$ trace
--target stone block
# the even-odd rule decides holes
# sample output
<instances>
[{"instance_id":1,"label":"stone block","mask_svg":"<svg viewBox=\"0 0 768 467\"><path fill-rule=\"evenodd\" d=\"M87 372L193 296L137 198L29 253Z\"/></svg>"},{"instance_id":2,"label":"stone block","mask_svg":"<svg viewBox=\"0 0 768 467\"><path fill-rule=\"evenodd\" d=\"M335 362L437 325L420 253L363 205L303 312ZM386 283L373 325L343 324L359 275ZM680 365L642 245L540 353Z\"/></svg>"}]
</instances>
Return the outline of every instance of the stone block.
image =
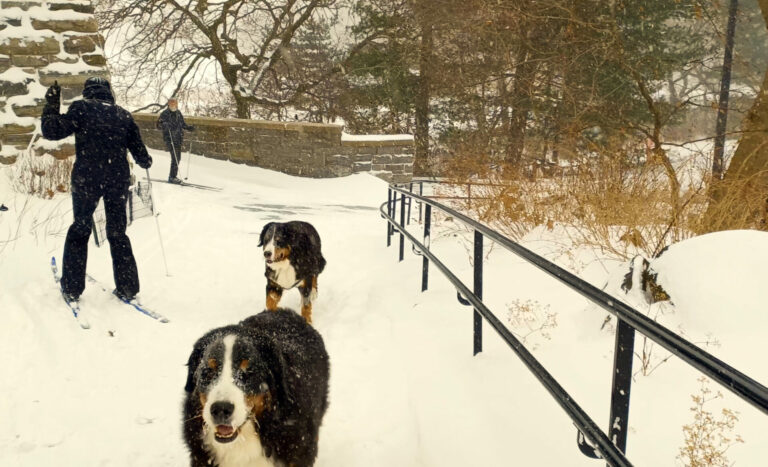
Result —
<instances>
[{"instance_id":1,"label":"stone block","mask_svg":"<svg viewBox=\"0 0 768 467\"><path fill-rule=\"evenodd\" d=\"M7 55L57 55L60 51L60 46L58 41L52 37L46 37L39 40L23 40L15 38L11 38L6 40L0 44L0 54Z\"/></svg>"},{"instance_id":2,"label":"stone block","mask_svg":"<svg viewBox=\"0 0 768 467\"><path fill-rule=\"evenodd\" d=\"M372 164L371 169L373 171L382 171L386 170L386 164Z\"/></svg>"},{"instance_id":3,"label":"stone block","mask_svg":"<svg viewBox=\"0 0 768 467\"><path fill-rule=\"evenodd\" d=\"M414 146L412 142L404 144L386 145L377 146L377 150L378 154L405 154L410 153L412 154L414 150Z\"/></svg>"},{"instance_id":4,"label":"stone block","mask_svg":"<svg viewBox=\"0 0 768 467\"><path fill-rule=\"evenodd\" d=\"M30 142L33 135L30 133L25 133L21 134L3 134L1 138L3 145L14 146L20 148L26 149Z\"/></svg>"},{"instance_id":5,"label":"stone block","mask_svg":"<svg viewBox=\"0 0 768 467\"><path fill-rule=\"evenodd\" d=\"M21 125L14 123L11 123L0 126L0 134L5 135L21 134L28 133L32 133L35 129L35 125Z\"/></svg>"},{"instance_id":6,"label":"stone block","mask_svg":"<svg viewBox=\"0 0 768 467\"><path fill-rule=\"evenodd\" d=\"M13 66L20 67L27 67L40 68L48 65L50 62L49 56L27 55L12 55L11 60Z\"/></svg>"},{"instance_id":7,"label":"stone block","mask_svg":"<svg viewBox=\"0 0 768 467\"><path fill-rule=\"evenodd\" d=\"M11 165L15 163L18 157L19 156L4 156L0 155L0 164L9 165Z\"/></svg>"},{"instance_id":8,"label":"stone block","mask_svg":"<svg viewBox=\"0 0 768 467\"><path fill-rule=\"evenodd\" d=\"M43 109L45 104L44 100L40 100L38 105L24 106L13 106L12 109L17 116L22 117L41 117Z\"/></svg>"},{"instance_id":9,"label":"stone block","mask_svg":"<svg viewBox=\"0 0 768 467\"><path fill-rule=\"evenodd\" d=\"M352 160L349 156L341 155L330 155L326 157L326 165L343 165L348 166L352 164Z\"/></svg>"},{"instance_id":10,"label":"stone block","mask_svg":"<svg viewBox=\"0 0 768 467\"><path fill-rule=\"evenodd\" d=\"M83 55L81 56L84 62L89 65L99 67L107 65L106 59L103 55L99 54L91 54L89 55Z\"/></svg>"},{"instance_id":11,"label":"stone block","mask_svg":"<svg viewBox=\"0 0 768 467\"><path fill-rule=\"evenodd\" d=\"M88 4L68 2L62 2L60 3L48 3L49 10L53 11L68 10L72 10L80 13L93 14L95 10L92 4Z\"/></svg>"},{"instance_id":12,"label":"stone block","mask_svg":"<svg viewBox=\"0 0 768 467\"><path fill-rule=\"evenodd\" d=\"M373 162L373 155L371 154L358 154L350 156L354 162L366 162L370 163Z\"/></svg>"},{"instance_id":13,"label":"stone block","mask_svg":"<svg viewBox=\"0 0 768 467\"><path fill-rule=\"evenodd\" d=\"M77 20L41 20L33 18L31 21L33 28L37 30L51 30L58 33L67 32L73 32L94 33L98 32L98 24L95 18L89 18Z\"/></svg>"},{"instance_id":14,"label":"stone block","mask_svg":"<svg viewBox=\"0 0 768 467\"><path fill-rule=\"evenodd\" d=\"M98 34L91 35L85 35L69 36L63 41L63 45L65 52L77 55L87 54L95 51L97 47L103 47L104 42L103 37Z\"/></svg>"},{"instance_id":15,"label":"stone block","mask_svg":"<svg viewBox=\"0 0 768 467\"><path fill-rule=\"evenodd\" d=\"M385 164L392 163L393 159L391 155L380 155L376 154L378 155L373 156L372 161L373 163L378 164Z\"/></svg>"},{"instance_id":16,"label":"stone block","mask_svg":"<svg viewBox=\"0 0 768 467\"><path fill-rule=\"evenodd\" d=\"M74 144L65 143L54 149L48 148L35 148L35 153L37 156L41 156L47 153L59 160L63 160L74 156L76 152Z\"/></svg>"},{"instance_id":17,"label":"stone block","mask_svg":"<svg viewBox=\"0 0 768 467\"><path fill-rule=\"evenodd\" d=\"M397 183L395 184L404 183L408 183L412 181L412 174L393 174L391 183Z\"/></svg>"},{"instance_id":18,"label":"stone block","mask_svg":"<svg viewBox=\"0 0 768 467\"><path fill-rule=\"evenodd\" d=\"M61 96L64 101L69 101L78 98L82 96L83 87L81 83L81 85L75 85L61 86Z\"/></svg>"},{"instance_id":19,"label":"stone block","mask_svg":"<svg viewBox=\"0 0 768 467\"><path fill-rule=\"evenodd\" d=\"M4 72L10 68L12 64L11 61L10 57L0 57L0 73Z\"/></svg>"},{"instance_id":20,"label":"stone block","mask_svg":"<svg viewBox=\"0 0 768 467\"><path fill-rule=\"evenodd\" d=\"M2 0L2 8L6 9L9 8L17 7L25 11L32 7L38 6L42 6L42 1L26 0Z\"/></svg>"},{"instance_id":21,"label":"stone block","mask_svg":"<svg viewBox=\"0 0 768 467\"><path fill-rule=\"evenodd\" d=\"M307 124L298 125L297 123L298 134L297 136L302 139L309 139L317 141L328 142L339 144L341 140L341 127L333 125Z\"/></svg>"},{"instance_id":22,"label":"stone block","mask_svg":"<svg viewBox=\"0 0 768 467\"><path fill-rule=\"evenodd\" d=\"M251 152L249 148L240 146L242 147L234 147L230 148L229 154L230 156L230 160L235 161L246 162L251 161L254 159L252 151Z\"/></svg>"},{"instance_id":23,"label":"stone block","mask_svg":"<svg viewBox=\"0 0 768 467\"><path fill-rule=\"evenodd\" d=\"M22 95L26 95L28 92L28 84L34 80L32 78L28 78L25 82L13 82L2 80L0 80L0 96L8 97Z\"/></svg>"},{"instance_id":24,"label":"stone block","mask_svg":"<svg viewBox=\"0 0 768 467\"><path fill-rule=\"evenodd\" d=\"M368 172L371 171L372 165L370 162L357 162L353 164L352 169L354 173L364 172Z\"/></svg>"},{"instance_id":25,"label":"stone block","mask_svg":"<svg viewBox=\"0 0 768 467\"><path fill-rule=\"evenodd\" d=\"M40 70L40 83L45 86L51 86L56 80L62 86L80 86L80 91L82 91L82 86L87 78L98 76L109 80L109 73L105 70L91 71L86 74L65 74L44 70Z\"/></svg>"}]
</instances>

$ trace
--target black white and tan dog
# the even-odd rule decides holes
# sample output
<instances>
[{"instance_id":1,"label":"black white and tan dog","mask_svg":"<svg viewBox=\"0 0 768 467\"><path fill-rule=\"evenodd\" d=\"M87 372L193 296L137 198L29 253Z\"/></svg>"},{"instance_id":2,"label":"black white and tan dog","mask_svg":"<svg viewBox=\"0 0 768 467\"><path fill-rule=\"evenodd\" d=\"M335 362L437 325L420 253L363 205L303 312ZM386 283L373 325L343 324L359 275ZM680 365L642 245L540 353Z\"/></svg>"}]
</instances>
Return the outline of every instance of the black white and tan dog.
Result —
<instances>
[{"instance_id":1,"label":"black white and tan dog","mask_svg":"<svg viewBox=\"0 0 768 467\"><path fill-rule=\"evenodd\" d=\"M284 291L298 285L302 300L301 314L308 323L312 322L312 305L317 296L317 277L324 269L326 262L321 253L321 244L320 237L315 228L309 223L300 221L292 221L284 223L269 222L263 227L260 237L258 246L262 246L266 265L265 275L267 279L266 294L266 309L271 310L276 309Z\"/></svg>"},{"instance_id":2,"label":"black white and tan dog","mask_svg":"<svg viewBox=\"0 0 768 467\"><path fill-rule=\"evenodd\" d=\"M328 403L329 361L321 335L294 311L285 308L253 315L238 324L211 330L197 341L189 358L183 424L185 441L190 451L192 467L289 466L303 467L313 465L317 454L319 428Z\"/></svg>"}]
</instances>

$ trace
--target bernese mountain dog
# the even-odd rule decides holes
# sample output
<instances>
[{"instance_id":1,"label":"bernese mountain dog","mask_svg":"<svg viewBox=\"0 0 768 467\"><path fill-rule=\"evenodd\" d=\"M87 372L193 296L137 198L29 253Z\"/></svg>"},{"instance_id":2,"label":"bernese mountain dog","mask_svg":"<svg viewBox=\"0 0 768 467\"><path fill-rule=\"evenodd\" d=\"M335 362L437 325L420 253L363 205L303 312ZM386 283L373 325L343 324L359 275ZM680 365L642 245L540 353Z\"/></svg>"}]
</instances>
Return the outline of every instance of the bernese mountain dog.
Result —
<instances>
[{"instance_id":1,"label":"bernese mountain dog","mask_svg":"<svg viewBox=\"0 0 768 467\"><path fill-rule=\"evenodd\" d=\"M302 299L301 314L308 323L312 324L312 305L317 296L317 279L327 263L321 253L321 244L320 237L315 228L309 223L300 221L292 221L284 223L269 222L264 226L260 235L258 246L262 246L266 265L265 275L267 279L266 294L266 309L275 311L282 296L283 291L298 286Z\"/></svg>"},{"instance_id":2,"label":"bernese mountain dog","mask_svg":"<svg viewBox=\"0 0 768 467\"><path fill-rule=\"evenodd\" d=\"M190 452L192 467L279 466L313 466L317 454L319 428L328 404L329 360L321 335L294 311L282 308L272 311L264 311L239 323L211 330L197 341L189 358L183 424L184 438Z\"/></svg>"}]
</instances>

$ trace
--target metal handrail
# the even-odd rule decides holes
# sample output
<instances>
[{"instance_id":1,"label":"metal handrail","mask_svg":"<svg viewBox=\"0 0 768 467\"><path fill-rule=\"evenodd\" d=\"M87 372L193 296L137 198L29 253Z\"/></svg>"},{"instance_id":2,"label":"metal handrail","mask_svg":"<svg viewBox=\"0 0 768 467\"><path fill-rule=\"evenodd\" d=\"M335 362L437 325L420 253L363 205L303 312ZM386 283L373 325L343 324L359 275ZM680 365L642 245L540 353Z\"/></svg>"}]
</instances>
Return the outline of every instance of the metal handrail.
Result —
<instances>
[{"instance_id":1,"label":"metal handrail","mask_svg":"<svg viewBox=\"0 0 768 467\"><path fill-rule=\"evenodd\" d=\"M452 273L448 268L408 231L398 226L394 219L385 212L384 207L389 203L385 202L380 207L381 215L420 249L420 253L428 258L446 277L471 304L479 311L492 327L520 358L529 369L545 387L571 418L578 429L594 443L596 448L611 465L622 466L628 466L632 465L596 424L538 361L465 284Z\"/></svg>"},{"instance_id":2,"label":"metal handrail","mask_svg":"<svg viewBox=\"0 0 768 467\"><path fill-rule=\"evenodd\" d=\"M768 414L768 388L681 337L619 300L471 218L430 198L390 184L388 200L380 206L381 215L387 220L387 246L395 229L400 233L400 259L403 259L404 241L406 237L419 249L416 253L423 256L422 290L426 290L428 279L428 261L432 262L458 290L460 303L473 306L475 310L475 354L482 350L482 330L479 324L481 315L523 361L572 419L579 430L578 444L581 451L590 457L603 458L612 465L630 465L623 453L626 446L634 339L635 329L646 336L763 412ZM591 420L554 379L482 302L482 237L487 237L562 282L615 316L617 321L611 408L610 438ZM429 250L430 223L432 206L475 229L475 290L471 291L441 262ZM426 208L424 227L425 246L406 230L405 210L407 205L409 222L411 204L414 199L419 202L419 221L423 204ZM400 201L400 223L393 219ZM594 443L594 447L584 442L584 437Z\"/></svg>"},{"instance_id":3,"label":"metal handrail","mask_svg":"<svg viewBox=\"0 0 768 467\"><path fill-rule=\"evenodd\" d=\"M498 244L521 257L556 278L614 315L619 319L628 322L632 327L699 370L763 412L768 414L768 388L683 338L629 306L571 273L463 214L428 198L393 186L392 190L430 205L473 227Z\"/></svg>"}]
</instances>

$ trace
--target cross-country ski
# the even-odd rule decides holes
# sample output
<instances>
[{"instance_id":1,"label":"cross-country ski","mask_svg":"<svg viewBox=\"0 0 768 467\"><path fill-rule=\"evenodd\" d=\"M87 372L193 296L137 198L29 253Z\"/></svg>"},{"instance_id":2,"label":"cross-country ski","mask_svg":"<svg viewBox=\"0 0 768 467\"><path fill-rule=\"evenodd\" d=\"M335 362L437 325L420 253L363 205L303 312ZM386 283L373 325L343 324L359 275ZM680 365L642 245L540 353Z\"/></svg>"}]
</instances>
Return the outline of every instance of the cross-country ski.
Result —
<instances>
[{"instance_id":1,"label":"cross-country ski","mask_svg":"<svg viewBox=\"0 0 768 467\"><path fill-rule=\"evenodd\" d=\"M131 299L127 299L118 295L115 291L111 291L107 286L100 282L89 274L87 274L86 277L89 283L94 285L103 291L108 293L121 303L129 306L141 313L162 323L168 323L169 319L163 315L146 307L146 306L140 303L138 299L135 298Z\"/></svg>"},{"instance_id":2,"label":"cross-country ski","mask_svg":"<svg viewBox=\"0 0 768 467\"><path fill-rule=\"evenodd\" d=\"M67 306L82 329L90 329L90 324L86 318L83 315L80 307L79 300L73 300L62 291L61 292L60 283L61 277L59 273L55 257L52 257L50 263L55 282L58 288L64 302Z\"/></svg>"}]
</instances>

